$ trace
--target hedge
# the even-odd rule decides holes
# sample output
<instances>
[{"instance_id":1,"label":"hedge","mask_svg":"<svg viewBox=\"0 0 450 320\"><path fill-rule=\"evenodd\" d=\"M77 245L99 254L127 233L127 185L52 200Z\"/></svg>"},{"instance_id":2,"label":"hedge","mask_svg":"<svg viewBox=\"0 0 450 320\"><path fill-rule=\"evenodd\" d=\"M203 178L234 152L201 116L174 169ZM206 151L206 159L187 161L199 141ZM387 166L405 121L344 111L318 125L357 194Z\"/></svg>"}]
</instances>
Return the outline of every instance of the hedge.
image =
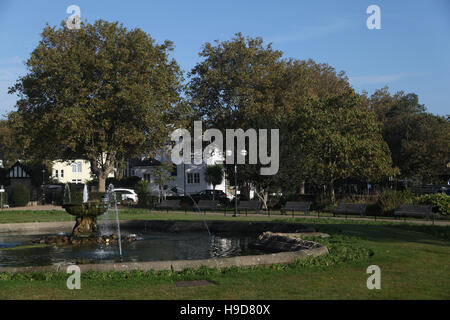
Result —
<instances>
[{"instance_id":1,"label":"hedge","mask_svg":"<svg viewBox=\"0 0 450 320\"><path fill-rule=\"evenodd\" d=\"M12 190L10 202L12 206L17 207L27 206L30 200L30 193L29 189L23 184L19 183L15 185L14 185Z\"/></svg>"}]
</instances>

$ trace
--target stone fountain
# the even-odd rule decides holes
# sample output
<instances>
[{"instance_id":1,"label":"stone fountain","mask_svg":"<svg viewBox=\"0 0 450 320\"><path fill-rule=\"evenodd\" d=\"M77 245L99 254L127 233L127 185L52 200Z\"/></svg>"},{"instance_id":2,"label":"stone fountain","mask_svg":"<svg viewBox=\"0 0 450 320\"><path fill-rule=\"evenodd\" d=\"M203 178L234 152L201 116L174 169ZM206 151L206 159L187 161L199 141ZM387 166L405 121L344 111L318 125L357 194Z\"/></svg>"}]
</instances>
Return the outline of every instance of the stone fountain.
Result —
<instances>
[{"instance_id":1,"label":"stone fountain","mask_svg":"<svg viewBox=\"0 0 450 320\"><path fill-rule=\"evenodd\" d=\"M68 214L75 216L76 222L71 234L75 237L89 237L98 236L99 232L97 222L97 217L104 214L108 209L108 205L101 203L84 203L80 204L64 204L63 207Z\"/></svg>"},{"instance_id":2,"label":"stone fountain","mask_svg":"<svg viewBox=\"0 0 450 320\"><path fill-rule=\"evenodd\" d=\"M73 229L72 234L73 237L97 237L99 233L97 222L97 217L104 214L108 211L108 203L92 202L88 202L88 194L87 187L85 184L83 192L83 203L79 204L67 203L62 206L68 214L75 216L76 223ZM70 194L70 190L67 186L64 192L68 191L68 196L69 202L71 199Z\"/></svg>"},{"instance_id":3,"label":"stone fountain","mask_svg":"<svg viewBox=\"0 0 450 320\"><path fill-rule=\"evenodd\" d=\"M122 255L120 228L115 193L112 185L108 189L108 202L88 202L88 196L87 185L84 186L82 203L72 203L70 189L66 183L64 194L64 199L62 207L71 215L75 217L75 223L71 235L62 235L46 237L39 240L39 243L53 244L58 245L66 245L71 244L75 245L93 243L110 245L108 244L119 243L119 254ZM117 234L109 235L101 235L97 221L98 217L108 212L111 205L111 199L116 212L117 228ZM136 235L129 235L124 238L125 242L130 242L136 240Z\"/></svg>"}]
</instances>

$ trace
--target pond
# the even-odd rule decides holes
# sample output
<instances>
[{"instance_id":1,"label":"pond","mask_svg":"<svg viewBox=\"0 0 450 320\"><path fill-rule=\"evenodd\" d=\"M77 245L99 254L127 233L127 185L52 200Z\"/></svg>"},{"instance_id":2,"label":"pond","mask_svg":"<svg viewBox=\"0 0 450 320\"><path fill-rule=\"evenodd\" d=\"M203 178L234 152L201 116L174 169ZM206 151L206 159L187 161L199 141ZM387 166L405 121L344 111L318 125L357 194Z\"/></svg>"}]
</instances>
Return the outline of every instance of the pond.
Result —
<instances>
[{"instance_id":1,"label":"pond","mask_svg":"<svg viewBox=\"0 0 450 320\"><path fill-rule=\"evenodd\" d=\"M124 234L136 233L138 241L122 243L123 254L120 258L117 244L96 244L56 246L37 245L29 247L31 241L56 234L46 234L32 235L16 233L0 233L0 267L11 267L42 266L60 264L85 264L123 262L137 262L218 258L268 253L253 248L253 244L257 239L257 235L242 235L234 233L223 233L210 235L206 232L164 232L144 230L140 232L124 230Z\"/></svg>"}]
</instances>

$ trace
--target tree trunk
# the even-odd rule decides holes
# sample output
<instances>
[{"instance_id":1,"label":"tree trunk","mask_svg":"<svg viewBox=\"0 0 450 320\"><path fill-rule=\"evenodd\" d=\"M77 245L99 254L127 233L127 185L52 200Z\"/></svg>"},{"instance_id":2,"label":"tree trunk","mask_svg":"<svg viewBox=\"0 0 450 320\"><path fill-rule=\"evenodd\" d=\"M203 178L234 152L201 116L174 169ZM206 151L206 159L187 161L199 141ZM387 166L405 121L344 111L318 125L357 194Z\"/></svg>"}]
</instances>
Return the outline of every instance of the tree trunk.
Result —
<instances>
[{"instance_id":1,"label":"tree trunk","mask_svg":"<svg viewBox=\"0 0 450 320\"><path fill-rule=\"evenodd\" d=\"M106 184L106 175L102 173L98 174L98 192L106 192L105 184Z\"/></svg>"},{"instance_id":2,"label":"tree trunk","mask_svg":"<svg viewBox=\"0 0 450 320\"><path fill-rule=\"evenodd\" d=\"M213 185L213 202L215 199L215 185Z\"/></svg>"},{"instance_id":3,"label":"tree trunk","mask_svg":"<svg viewBox=\"0 0 450 320\"><path fill-rule=\"evenodd\" d=\"M331 182L329 184L329 190L330 198L333 204L335 203L335 193L334 184L335 183Z\"/></svg>"},{"instance_id":4,"label":"tree trunk","mask_svg":"<svg viewBox=\"0 0 450 320\"><path fill-rule=\"evenodd\" d=\"M99 161L96 157L92 157L90 160L91 172L93 173L97 176L98 180L98 192L106 192L106 188L105 187L106 183L106 179L110 173L111 172L113 171L114 167L114 163L115 155L111 153L108 153L106 157L106 161L105 162Z\"/></svg>"},{"instance_id":5,"label":"tree trunk","mask_svg":"<svg viewBox=\"0 0 450 320\"><path fill-rule=\"evenodd\" d=\"M263 198L263 203L264 209L266 209L267 211L268 207L267 204L269 196L269 195L268 191L264 191L263 196L264 200Z\"/></svg>"},{"instance_id":6,"label":"tree trunk","mask_svg":"<svg viewBox=\"0 0 450 320\"><path fill-rule=\"evenodd\" d=\"M262 191L261 194L259 193L255 190L255 192L257 196L263 203L263 209L268 209L267 204L269 196L269 192L265 190Z\"/></svg>"},{"instance_id":7,"label":"tree trunk","mask_svg":"<svg viewBox=\"0 0 450 320\"><path fill-rule=\"evenodd\" d=\"M300 195L304 195L305 193L305 182L303 179L301 182L300 193Z\"/></svg>"}]
</instances>

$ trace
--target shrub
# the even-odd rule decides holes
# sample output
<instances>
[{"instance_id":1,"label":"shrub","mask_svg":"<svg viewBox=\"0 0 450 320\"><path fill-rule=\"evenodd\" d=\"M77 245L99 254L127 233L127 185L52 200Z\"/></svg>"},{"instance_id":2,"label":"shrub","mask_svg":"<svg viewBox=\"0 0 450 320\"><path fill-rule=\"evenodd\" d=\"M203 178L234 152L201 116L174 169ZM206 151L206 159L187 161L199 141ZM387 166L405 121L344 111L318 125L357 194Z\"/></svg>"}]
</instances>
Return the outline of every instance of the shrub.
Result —
<instances>
[{"instance_id":1,"label":"shrub","mask_svg":"<svg viewBox=\"0 0 450 320\"><path fill-rule=\"evenodd\" d=\"M270 196L268 202L267 200L267 204L268 208L273 209L279 209L284 205L286 201L281 197L283 196Z\"/></svg>"},{"instance_id":2,"label":"shrub","mask_svg":"<svg viewBox=\"0 0 450 320\"><path fill-rule=\"evenodd\" d=\"M150 192L148 192L149 181L145 180L141 180L135 185L136 192L138 196L138 206L141 207L147 208L152 206L154 201L154 198Z\"/></svg>"},{"instance_id":3,"label":"shrub","mask_svg":"<svg viewBox=\"0 0 450 320\"><path fill-rule=\"evenodd\" d=\"M385 190L379 195L378 199L377 204L381 213L384 214L392 215L395 209L399 207L400 205L405 204L412 203L414 198L413 194L408 190L401 191L393 190Z\"/></svg>"},{"instance_id":4,"label":"shrub","mask_svg":"<svg viewBox=\"0 0 450 320\"><path fill-rule=\"evenodd\" d=\"M19 183L15 185L14 184L13 188L10 201L12 205L16 207L27 206L30 200L30 192L26 186L23 184Z\"/></svg>"},{"instance_id":5,"label":"shrub","mask_svg":"<svg viewBox=\"0 0 450 320\"><path fill-rule=\"evenodd\" d=\"M82 204L83 200L83 189L81 189L75 184L71 183L69 184L70 198L69 200L69 192L66 191L66 187L64 185L63 192L63 203L69 203L69 202L73 204ZM83 185L78 185L81 186Z\"/></svg>"},{"instance_id":6,"label":"shrub","mask_svg":"<svg viewBox=\"0 0 450 320\"><path fill-rule=\"evenodd\" d=\"M450 196L445 194L446 193L438 193L434 194L427 194L423 195L417 199L417 203L419 204L432 205L433 207L433 211L439 213L443 215L447 215L450 214Z\"/></svg>"},{"instance_id":7,"label":"shrub","mask_svg":"<svg viewBox=\"0 0 450 320\"><path fill-rule=\"evenodd\" d=\"M333 202L327 197L321 196L323 195L319 195L315 197L314 198L313 202L311 206L311 210L315 211L330 212L332 211L333 207Z\"/></svg>"},{"instance_id":8,"label":"shrub","mask_svg":"<svg viewBox=\"0 0 450 320\"><path fill-rule=\"evenodd\" d=\"M89 195L89 201L100 201L102 200L102 196L106 193L102 192L89 192L88 197Z\"/></svg>"}]
</instances>

